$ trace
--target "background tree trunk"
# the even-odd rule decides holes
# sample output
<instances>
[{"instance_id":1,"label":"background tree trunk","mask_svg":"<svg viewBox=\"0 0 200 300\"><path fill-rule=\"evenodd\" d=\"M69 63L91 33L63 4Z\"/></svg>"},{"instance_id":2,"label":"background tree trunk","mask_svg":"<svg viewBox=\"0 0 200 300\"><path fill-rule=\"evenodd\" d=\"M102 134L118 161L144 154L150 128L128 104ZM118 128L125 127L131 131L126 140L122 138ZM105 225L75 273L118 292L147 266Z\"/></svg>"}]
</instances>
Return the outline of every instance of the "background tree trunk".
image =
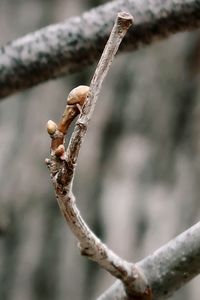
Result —
<instances>
[{"instance_id":1,"label":"background tree trunk","mask_svg":"<svg viewBox=\"0 0 200 300\"><path fill-rule=\"evenodd\" d=\"M180 34L139 51L117 57L106 80L98 105L80 156L75 182L75 193L79 206L94 231L114 250L123 257L132 261L139 260L199 220L199 179L200 175L199 162L200 139L199 122L200 107L199 102L199 65L200 33L198 32ZM46 133L45 124L48 119L58 120L63 110L68 92L76 85L89 83L93 71L93 66L75 75L50 82L8 99L0 104L0 135L1 139L0 158L0 299L9 300L36 300L93 299L115 280L93 263L79 256L75 241L59 211L49 178L49 174L43 162L49 151L49 139ZM79 13L98 3L98 1L27 1L19 0L14 2L2 1L0 5L1 44L41 27ZM176 300L199 300L199 277L172 298Z\"/></svg>"}]
</instances>

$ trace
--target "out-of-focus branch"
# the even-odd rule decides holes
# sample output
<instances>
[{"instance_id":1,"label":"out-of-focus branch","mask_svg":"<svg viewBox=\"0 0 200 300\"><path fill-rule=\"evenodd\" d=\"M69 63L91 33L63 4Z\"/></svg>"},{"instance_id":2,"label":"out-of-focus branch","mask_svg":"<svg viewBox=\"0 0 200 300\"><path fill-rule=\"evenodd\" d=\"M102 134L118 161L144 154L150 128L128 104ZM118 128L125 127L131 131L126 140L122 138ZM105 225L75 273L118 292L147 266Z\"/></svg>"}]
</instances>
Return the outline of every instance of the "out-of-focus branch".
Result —
<instances>
[{"instance_id":1,"label":"out-of-focus branch","mask_svg":"<svg viewBox=\"0 0 200 300\"><path fill-rule=\"evenodd\" d=\"M52 25L25 36L4 46L0 50L0 98L10 95L16 92L53 78L72 72L78 71L96 61L102 51L111 29L115 16L118 11L127 11L133 15L135 19L135 26L134 33L130 30L121 48L122 51L133 50L144 44L149 44L156 40L165 38L177 32L188 30L192 30L200 26L200 0L157 0L153 1L143 0L116 0L91 10L78 17L71 18L65 22L58 24Z\"/></svg>"},{"instance_id":2,"label":"out-of-focus branch","mask_svg":"<svg viewBox=\"0 0 200 300\"><path fill-rule=\"evenodd\" d=\"M69 94L66 108L63 115L62 119L58 125L52 121L48 121L47 128L52 140L51 147L51 157L45 161L50 170L51 178L54 185L56 197L60 208L71 230L78 240L81 253L96 262L102 267L123 282L127 296L136 296L143 300L151 300L151 292L143 275L133 264L122 259L113 252L95 236L81 216L80 212L76 205L75 197L72 191L73 179L79 152L81 146L90 120L104 79L121 42L128 29L133 22L132 16L124 12L119 13L108 41L106 45L92 80L89 88L86 86L81 86L76 88ZM77 114L79 110L80 116L76 123L67 151L65 151L64 142L64 137L70 124Z\"/></svg>"},{"instance_id":3,"label":"out-of-focus branch","mask_svg":"<svg viewBox=\"0 0 200 300\"><path fill-rule=\"evenodd\" d=\"M139 269L144 273L153 295L153 299L159 300L160 299L167 299L175 292L200 273L200 222L195 225L156 251L151 255L136 264L137 268ZM102 300L127 299L124 288L120 281L116 281L107 291L98 298L98 300Z\"/></svg>"}]
</instances>

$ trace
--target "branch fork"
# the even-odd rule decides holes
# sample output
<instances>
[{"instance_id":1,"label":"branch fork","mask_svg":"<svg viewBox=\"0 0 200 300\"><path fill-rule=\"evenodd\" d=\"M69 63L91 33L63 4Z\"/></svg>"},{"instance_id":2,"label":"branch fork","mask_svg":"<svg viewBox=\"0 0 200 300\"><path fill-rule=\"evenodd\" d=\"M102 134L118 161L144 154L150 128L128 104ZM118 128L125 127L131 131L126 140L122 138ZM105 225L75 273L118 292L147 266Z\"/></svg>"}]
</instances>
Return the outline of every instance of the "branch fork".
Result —
<instances>
[{"instance_id":1,"label":"branch fork","mask_svg":"<svg viewBox=\"0 0 200 300\"><path fill-rule=\"evenodd\" d=\"M81 254L87 256L92 260L96 262L111 274L123 282L127 295L127 299L151 299L151 292L144 277L135 265L122 259L107 247L90 229L81 216L80 212L77 207L75 197L72 191L73 181L74 174L79 152L90 120L101 88L102 83L107 73L120 44L127 31L133 22L133 18L129 13L119 12L113 28L91 82L90 87L86 86L81 86L77 87L71 91L67 99L67 104L62 117L58 125L54 122L50 120L47 124L47 130L51 138L50 159L45 160L50 171L51 177L55 190L56 197L61 211L73 233L76 237L78 241ZM79 117L77 121L68 146L66 151L64 144L64 139L69 127L74 119L79 115Z\"/></svg>"}]
</instances>

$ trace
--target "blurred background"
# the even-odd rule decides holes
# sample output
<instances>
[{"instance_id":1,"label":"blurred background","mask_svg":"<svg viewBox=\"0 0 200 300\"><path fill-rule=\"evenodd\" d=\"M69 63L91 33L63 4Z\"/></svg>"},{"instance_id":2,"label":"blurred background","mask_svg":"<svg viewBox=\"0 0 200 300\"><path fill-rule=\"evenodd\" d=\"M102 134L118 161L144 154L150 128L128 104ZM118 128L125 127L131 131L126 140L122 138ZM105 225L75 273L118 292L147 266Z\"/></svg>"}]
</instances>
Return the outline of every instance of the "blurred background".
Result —
<instances>
[{"instance_id":1,"label":"blurred background","mask_svg":"<svg viewBox=\"0 0 200 300\"><path fill-rule=\"evenodd\" d=\"M138 51L117 56L105 81L98 104L80 155L76 174L74 192L77 198L77 203L89 225L117 254L130 261L138 261L199 220L200 212L199 194L200 190L200 100L199 76L200 54L200 32L179 34ZM45 128L48 119L58 121L63 111L69 91L77 85L89 83L94 70L94 66L74 74L49 82L8 98L0 103L0 300L85 300L94 299L115 281L95 264L80 256L75 240L60 213L44 160L49 154L50 141ZM42 27L82 13L89 8L108 1L88 0L14 0L0 0L0 41L1 45ZM173 297L174 300L199 300L200 286L199 276Z\"/></svg>"}]
</instances>

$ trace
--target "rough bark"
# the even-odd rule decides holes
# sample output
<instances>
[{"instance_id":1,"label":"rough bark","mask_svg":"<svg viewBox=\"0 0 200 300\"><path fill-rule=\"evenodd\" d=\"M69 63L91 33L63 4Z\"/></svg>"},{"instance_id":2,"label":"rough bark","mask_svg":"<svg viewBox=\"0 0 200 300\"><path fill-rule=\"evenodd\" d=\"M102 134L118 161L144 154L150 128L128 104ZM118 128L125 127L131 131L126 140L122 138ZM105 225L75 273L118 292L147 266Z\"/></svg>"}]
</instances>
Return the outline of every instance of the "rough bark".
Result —
<instances>
[{"instance_id":1,"label":"rough bark","mask_svg":"<svg viewBox=\"0 0 200 300\"><path fill-rule=\"evenodd\" d=\"M147 257L135 265L145 274L149 286L150 286L154 300L164 299L168 299L174 292L200 273L200 223L198 223L171 241L166 245L156 251L151 255ZM120 299L125 300L127 297L122 284L118 280L108 291L98 298L98 300L109 300Z\"/></svg>"},{"instance_id":2,"label":"rough bark","mask_svg":"<svg viewBox=\"0 0 200 300\"><path fill-rule=\"evenodd\" d=\"M121 49L124 50L133 50L144 44L149 44L156 40L165 38L177 32L188 30L192 30L200 26L200 0L186 0L176 1L168 0L164 1L160 0L152 1L144 0L140 1L132 0L127 1L123 0L118 0L103 5L89 11L78 17L73 17L63 23L52 25L25 36L4 46L0 50L0 84L1 88L0 93L1 98L50 79L72 72L78 71L96 61L102 51L112 26L116 13L122 10L130 12L135 17L135 28L131 30Z\"/></svg>"}]
</instances>

